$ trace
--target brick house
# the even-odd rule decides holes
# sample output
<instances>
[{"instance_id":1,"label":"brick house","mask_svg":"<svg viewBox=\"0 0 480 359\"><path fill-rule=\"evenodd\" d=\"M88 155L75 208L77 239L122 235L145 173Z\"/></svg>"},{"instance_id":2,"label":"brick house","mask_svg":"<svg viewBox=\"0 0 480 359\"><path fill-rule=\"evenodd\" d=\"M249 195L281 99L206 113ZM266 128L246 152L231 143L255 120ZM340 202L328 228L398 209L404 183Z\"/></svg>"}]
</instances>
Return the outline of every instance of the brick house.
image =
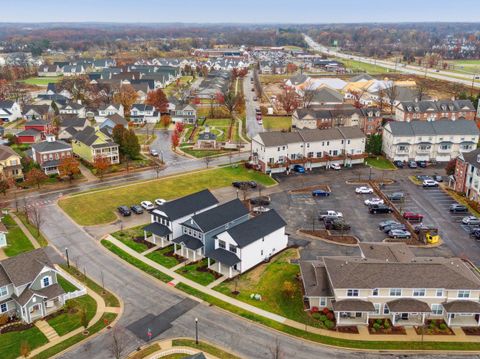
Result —
<instances>
[{"instance_id":1,"label":"brick house","mask_svg":"<svg viewBox=\"0 0 480 359\"><path fill-rule=\"evenodd\" d=\"M400 102L395 109L395 117L397 121L409 121L414 120L433 121L443 119L457 120L462 118L468 120L475 120L476 112L474 105L470 100L440 100L438 101L424 101Z\"/></svg>"},{"instance_id":2,"label":"brick house","mask_svg":"<svg viewBox=\"0 0 480 359\"><path fill-rule=\"evenodd\" d=\"M59 174L58 166L63 159L73 156L72 147L64 141L56 140L54 135L47 135L45 141L34 144L31 147L31 156L34 161L39 164L46 175L55 174Z\"/></svg>"}]
</instances>

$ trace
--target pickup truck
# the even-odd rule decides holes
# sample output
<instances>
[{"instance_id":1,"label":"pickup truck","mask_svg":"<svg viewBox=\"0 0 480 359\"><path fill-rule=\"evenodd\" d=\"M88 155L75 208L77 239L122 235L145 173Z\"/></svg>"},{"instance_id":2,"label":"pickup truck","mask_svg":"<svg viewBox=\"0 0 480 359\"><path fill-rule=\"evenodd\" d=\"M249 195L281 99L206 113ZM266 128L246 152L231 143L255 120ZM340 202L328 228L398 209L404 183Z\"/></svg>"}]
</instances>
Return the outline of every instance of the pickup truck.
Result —
<instances>
[{"instance_id":1,"label":"pickup truck","mask_svg":"<svg viewBox=\"0 0 480 359\"><path fill-rule=\"evenodd\" d=\"M342 218L343 216L344 215L340 212L335 211L331 210L325 210L327 211L322 211L319 213L319 217L320 219L324 219L325 217L336 218Z\"/></svg>"}]
</instances>

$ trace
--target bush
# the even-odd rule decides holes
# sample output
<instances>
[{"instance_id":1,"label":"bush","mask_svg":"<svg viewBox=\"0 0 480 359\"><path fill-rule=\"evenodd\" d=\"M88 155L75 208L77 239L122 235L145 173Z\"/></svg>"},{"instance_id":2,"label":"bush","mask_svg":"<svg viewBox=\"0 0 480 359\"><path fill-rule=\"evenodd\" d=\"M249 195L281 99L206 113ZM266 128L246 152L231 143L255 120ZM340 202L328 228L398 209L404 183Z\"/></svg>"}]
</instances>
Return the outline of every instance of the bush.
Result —
<instances>
[{"instance_id":1,"label":"bush","mask_svg":"<svg viewBox=\"0 0 480 359\"><path fill-rule=\"evenodd\" d=\"M325 320L327 321L324 321L324 324L327 329L333 329L335 325L333 321L329 320Z\"/></svg>"},{"instance_id":2,"label":"bush","mask_svg":"<svg viewBox=\"0 0 480 359\"><path fill-rule=\"evenodd\" d=\"M321 313L316 312L312 314L312 317L317 320L321 320L319 319L324 315L319 314Z\"/></svg>"},{"instance_id":3,"label":"bush","mask_svg":"<svg viewBox=\"0 0 480 359\"><path fill-rule=\"evenodd\" d=\"M433 321L432 320L429 324L429 328L433 330L434 329L436 328L436 323Z\"/></svg>"},{"instance_id":4,"label":"bush","mask_svg":"<svg viewBox=\"0 0 480 359\"><path fill-rule=\"evenodd\" d=\"M382 319L376 319L376 323L379 323L377 324L382 325L383 321Z\"/></svg>"},{"instance_id":5,"label":"bush","mask_svg":"<svg viewBox=\"0 0 480 359\"><path fill-rule=\"evenodd\" d=\"M334 314L331 312L330 312L326 314L327 319L331 321L334 319Z\"/></svg>"},{"instance_id":6,"label":"bush","mask_svg":"<svg viewBox=\"0 0 480 359\"><path fill-rule=\"evenodd\" d=\"M374 331L378 331L381 327L381 324L380 324L377 322L375 322L372 327L374 327L372 328L376 330Z\"/></svg>"},{"instance_id":7,"label":"bush","mask_svg":"<svg viewBox=\"0 0 480 359\"><path fill-rule=\"evenodd\" d=\"M329 309L325 307L325 308L322 309L322 311L325 315L331 312L330 311Z\"/></svg>"},{"instance_id":8,"label":"bush","mask_svg":"<svg viewBox=\"0 0 480 359\"><path fill-rule=\"evenodd\" d=\"M314 306L314 307L311 308L311 312L314 313L315 313L319 312L319 308Z\"/></svg>"},{"instance_id":9,"label":"bush","mask_svg":"<svg viewBox=\"0 0 480 359\"><path fill-rule=\"evenodd\" d=\"M389 329L391 326L390 322L386 319L383 324L383 326L385 329Z\"/></svg>"},{"instance_id":10,"label":"bush","mask_svg":"<svg viewBox=\"0 0 480 359\"><path fill-rule=\"evenodd\" d=\"M322 314L321 314L319 319L321 319L319 320L323 322L326 321L328 319L326 315Z\"/></svg>"},{"instance_id":11,"label":"bush","mask_svg":"<svg viewBox=\"0 0 480 359\"><path fill-rule=\"evenodd\" d=\"M447 329L447 325L445 323L441 323L439 326L440 329L442 330L446 330Z\"/></svg>"},{"instance_id":12,"label":"bush","mask_svg":"<svg viewBox=\"0 0 480 359\"><path fill-rule=\"evenodd\" d=\"M9 318L8 315L4 314L5 315L1 315L0 318L0 326L5 325L7 323L8 323Z\"/></svg>"}]
</instances>

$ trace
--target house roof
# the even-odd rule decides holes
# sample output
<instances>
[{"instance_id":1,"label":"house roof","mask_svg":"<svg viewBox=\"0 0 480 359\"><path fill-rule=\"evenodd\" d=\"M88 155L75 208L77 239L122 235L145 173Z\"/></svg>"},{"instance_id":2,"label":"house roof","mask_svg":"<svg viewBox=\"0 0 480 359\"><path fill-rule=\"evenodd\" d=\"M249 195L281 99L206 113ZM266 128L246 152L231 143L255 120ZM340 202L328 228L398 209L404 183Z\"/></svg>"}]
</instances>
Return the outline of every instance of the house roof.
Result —
<instances>
[{"instance_id":1,"label":"house roof","mask_svg":"<svg viewBox=\"0 0 480 359\"><path fill-rule=\"evenodd\" d=\"M108 119L114 123L116 125L122 125L125 127L129 126L128 125L128 121L125 118L120 115L116 113L115 114L107 116L106 115L106 119Z\"/></svg>"},{"instance_id":2,"label":"house roof","mask_svg":"<svg viewBox=\"0 0 480 359\"><path fill-rule=\"evenodd\" d=\"M218 248L213 251L208 253L208 257L214 260L231 267L232 266L240 262L242 262L241 261L236 254L227 250L220 248Z\"/></svg>"},{"instance_id":3,"label":"house roof","mask_svg":"<svg viewBox=\"0 0 480 359\"><path fill-rule=\"evenodd\" d=\"M384 126L395 136L405 137L427 135L465 135L478 136L480 132L474 121L460 119L455 121L444 119L446 120L430 121L410 121L412 122L396 121L389 122Z\"/></svg>"},{"instance_id":4,"label":"house roof","mask_svg":"<svg viewBox=\"0 0 480 359\"><path fill-rule=\"evenodd\" d=\"M400 298L387 303L390 312L397 313L427 313L432 312L428 304L422 301L416 299L410 298Z\"/></svg>"},{"instance_id":5,"label":"house roof","mask_svg":"<svg viewBox=\"0 0 480 359\"><path fill-rule=\"evenodd\" d=\"M184 224L188 226L189 222L193 221L204 233L208 232L223 225L227 224L243 216L248 215L249 211L248 210L239 199L234 199L211 209L196 215L195 215L189 220Z\"/></svg>"},{"instance_id":6,"label":"house roof","mask_svg":"<svg viewBox=\"0 0 480 359\"><path fill-rule=\"evenodd\" d=\"M327 272L323 262L319 261L300 261L300 268L304 287L305 295L311 297L330 297L334 295L329 285Z\"/></svg>"},{"instance_id":7,"label":"house roof","mask_svg":"<svg viewBox=\"0 0 480 359\"><path fill-rule=\"evenodd\" d=\"M413 253L408 246L404 243L375 243L361 242L359 245L363 257L370 259L387 260L390 262L410 262L414 257Z\"/></svg>"},{"instance_id":8,"label":"house roof","mask_svg":"<svg viewBox=\"0 0 480 359\"><path fill-rule=\"evenodd\" d=\"M404 101L400 102L399 107L403 108L403 111L408 113L443 112L454 112L475 111L475 108L473 104L470 100L445 100L433 101L423 100L421 101Z\"/></svg>"},{"instance_id":9,"label":"house roof","mask_svg":"<svg viewBox=\"0 0 480 359\"><path fill-rule=\"evenodd\" d=\"M465 162L469 163L471 165L476 168L480 168L480 148L479 148L467 153L462 153L463 158Z\"/></svg>"},{"instance_id":10,"label":"house roof","mask_svg":"<svg viewBox=\"0 0 480 359\"><path fill-rule=\"evenodd\" d=\"M156 222L153 222L143 227L144 231L150 232L154 234L162 237L172 233L172 231L167 227L166 226Z\"/></svg>"},{"instance_id":11,"label":"house roof","mask_svg":"<svg viewBox=\"0 0 480 359\"><path fill-rule=\"evenodd\" d=\"M442 304L443 307L447 313L480 313L480 303L478 302L473 301L469 300L458 300L454 301L448 302Z\"/></svg>"},{"instance_id":12,"label":"house roof","mask_svg":"<svg viewBox=\"0 0 480 359\"><path fill-rule=\"evenodd\" d=\"M263 237L281 228L286 226L286 223L274 209L269 210L271 211L265 212L231 228L227 232L234 240L238 245L241 248L245 247Z\"/></svg>"},{"instance_id":13,"label":"house roof","mask_svg":"<svg viewBox=\"0 0 480 359\"><path fill-rule=\"evenodd\" d=\"M201 210L218 204L218 201L208 189L207 189L170 201L166 202L151 213L158 213L159 210L165 213L171 221L181 218L193 213L193 214Z\"/></svg>"},{"instance_id":14,"label":"house roof","mask_svg":"<svg viewBox=\"0 0 480 359\"><path fill-rule=\"evenodd\" d=\"M42 296L47 298L48 299L52 299L57 297L65 293L63 289L59 284L55 283L39 290L35 290L33 291L34 293Z\"/></svg>"},{"instance_id":15,"label":"house roof","mask_svg":"<svg viewBox=\"0 0 480 359\"><path fill-rule=\"evenodd\" d=\"M374 80L374 79L371 75L367 74L360 74L355 76L350 79L350 82L367 81Z\"/></svg>"},{"instance_id":16,"label":"house roof","mask_svg":"<svg viewBox=\"0 0 480 359\"><path fill-rule=\"evenodd\" d=\"M375 312L375 307L371 302L358 299L346 299L332 302L332 307L335 312Z\"/></svg>"},{"instance_id":17,"label":"house roof","mask_svg":"<svg viewBox=\"0 0 480 359\"><path fill-rule=\"evenodd\" d=\"M35 144L30 145L35 151L40 153L44 152L59 151L68 150L72 148L71 145L70 145L65 142L60 140L58 140L51 142L47 141L43 141Z\"/></svg>"},{"instance_id":18,"label":"house roof","mask_svg":"<svg viewBox=\"0 0 480 359\"><path fill-rule=\"evenodd\" d=\"M183 235L177 238L173 239L173 242L178 244L182 244L186 246L188 248L192 250L196 250L201 248L203 247L203 243L197 238L184 234Z\"/></svg>"},{"instance_id":19,"label":"house roof","mask_svg":"<svg viewBox=\"0 0 480 359\"><path fill-rule=\"evenodd\" d=\"M12 156L20 157L12 148L4 145L0 145L0 161L3 160L7 159Z\"/></svg>"},{"instance_id":20,"label":"house roof","mask_svg":"<svg viewBox=\"0 0 480 359\"><path fill-rule=\"evenodd\" d=\"M61 116L62 118L60 125L61 128L74 127L84 127L86 123L87 119L85 118L80 118L75 115L74 116L67 118L63 116Z\"/></svg>"},{"instance_id":21,"label":"house roof","mask_svg":"<svg viewBox=\"0 0 480 359\"><path fill-rule=\"evenodd\" d=\"M17 137L26 136L40 136L41 132L41 131L31 128L33 129L30 129L24 130L16 134Z\"/></svg>"},{"instance_id":22,"label":"house roof","mask_svg":"<svg viewBox=\"0 0 480 359\"><path fill-rule=\"evenodd\" d=\"M313 90L308 90L304 91L307 93L311 92L312 94L312 102L329 103L343 103L343 95L339 92L326 86L324 86L312 91Z\"/></svg>"}]
</instances>

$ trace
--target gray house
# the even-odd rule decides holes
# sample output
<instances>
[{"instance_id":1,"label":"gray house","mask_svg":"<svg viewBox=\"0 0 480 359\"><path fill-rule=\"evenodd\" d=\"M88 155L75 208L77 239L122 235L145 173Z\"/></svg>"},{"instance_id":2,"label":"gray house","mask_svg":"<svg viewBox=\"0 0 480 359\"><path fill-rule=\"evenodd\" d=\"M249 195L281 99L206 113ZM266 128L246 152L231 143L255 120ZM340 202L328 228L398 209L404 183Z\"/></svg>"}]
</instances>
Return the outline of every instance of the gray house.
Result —
<instances>
[{"instance_id":1,"label":"gray house","mask_svg":"<svg viewBox=\"0 0 480 359\"><path fill-rule=\"evenodd\" d=\"M36 320L44 317L61 308L65 302L65 293L61 286L57 283L57 272L52 263L43 249L38 249L28 252L0 261L0 315L16 316L26 322L30 323Z\"/></svg>"}]
</instances>

